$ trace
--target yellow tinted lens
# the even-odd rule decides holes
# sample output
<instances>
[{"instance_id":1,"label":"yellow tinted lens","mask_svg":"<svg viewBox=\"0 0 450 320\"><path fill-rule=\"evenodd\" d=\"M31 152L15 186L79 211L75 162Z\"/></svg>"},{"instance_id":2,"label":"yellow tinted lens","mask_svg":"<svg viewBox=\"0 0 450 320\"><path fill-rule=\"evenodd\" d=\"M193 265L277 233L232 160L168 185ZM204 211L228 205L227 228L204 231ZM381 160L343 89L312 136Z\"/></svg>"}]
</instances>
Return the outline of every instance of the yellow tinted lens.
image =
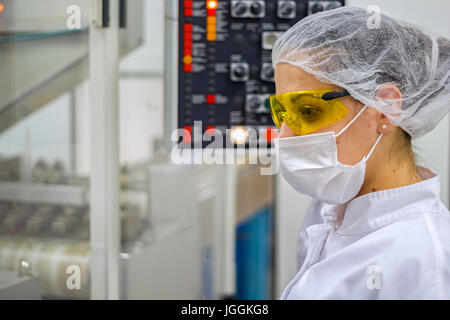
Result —
<instances>
[{"instance_id":1,"label":"yellow tinted lens","mask_svg":"<svg viewBox=\"0 0 450 320\"><path fill-rule=\"evenodd\" d=\"M334 100L326 101L321 98L323 94L333 90L314 90L310 91L295 92L276 95L270 97L270 101L272 117L276 126L279 128L284 121L296 134L301 135L308 134L339 120L347 115L348 110L343 103L338 100Z\"/></svg>"},{"instance_id":2,"label":"yellow tinted lens","mask_svg":"<svg viewBox=\"0 0 450 320\"><path fill-rule=\"evenodd\" d=\"M274 96L269 96L269 100L271 115L273 120L278 129L280 129L281 125L286 114L286 110L285 109L280 103L274 94Z\"/></svg>"}]
</instances>

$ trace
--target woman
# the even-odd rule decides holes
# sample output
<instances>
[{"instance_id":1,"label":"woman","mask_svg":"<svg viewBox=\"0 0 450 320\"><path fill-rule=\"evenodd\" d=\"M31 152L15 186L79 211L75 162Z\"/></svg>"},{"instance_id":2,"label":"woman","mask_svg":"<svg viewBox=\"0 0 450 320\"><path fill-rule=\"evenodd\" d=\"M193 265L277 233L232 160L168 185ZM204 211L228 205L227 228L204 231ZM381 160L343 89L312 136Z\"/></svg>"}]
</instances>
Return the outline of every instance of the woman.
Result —
<instances>
[{"instance_id":1,"label":"woman","mask_svg":"<svg viewBox=\"0 0 450 320\"><path fill-rule=\"evenodd\" d=\"M416 165L410 139L422 136L436 126L448 111L450 100L450 41L382 14L379 29L369 29L366 22L369 17L365 10L353 7L344 7L310 16L300 21L279 38L274 47L272 56L275 69L276 94L270 98L272 116L279 129L279 138L275 140L282 176L298 192L310 195L314 200L307 214L306 225L300 234L302 264L298 273L283 292L282 299L450 299L450 213L441 201L439 176L428 169Z\"/></svg>"}]
</instances>

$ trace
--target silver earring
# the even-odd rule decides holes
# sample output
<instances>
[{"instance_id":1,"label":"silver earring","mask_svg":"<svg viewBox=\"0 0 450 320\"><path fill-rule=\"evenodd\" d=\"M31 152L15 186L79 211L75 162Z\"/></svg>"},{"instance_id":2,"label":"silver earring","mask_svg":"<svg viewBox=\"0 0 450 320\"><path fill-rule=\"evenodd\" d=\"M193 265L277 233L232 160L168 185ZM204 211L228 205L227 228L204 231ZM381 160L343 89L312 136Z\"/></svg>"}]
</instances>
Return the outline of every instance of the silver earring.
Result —
<instances>
[{"instance_id":1,"label":"silver earring","mask_svg":"<svg viewBox=\"0 0 450 320\"><path fill-rule=\"evenodd\" d=\"M386 124L382 124L381 127L382 130L386 130L387 129L387 125Z\"/></svg>"}]
</instances>

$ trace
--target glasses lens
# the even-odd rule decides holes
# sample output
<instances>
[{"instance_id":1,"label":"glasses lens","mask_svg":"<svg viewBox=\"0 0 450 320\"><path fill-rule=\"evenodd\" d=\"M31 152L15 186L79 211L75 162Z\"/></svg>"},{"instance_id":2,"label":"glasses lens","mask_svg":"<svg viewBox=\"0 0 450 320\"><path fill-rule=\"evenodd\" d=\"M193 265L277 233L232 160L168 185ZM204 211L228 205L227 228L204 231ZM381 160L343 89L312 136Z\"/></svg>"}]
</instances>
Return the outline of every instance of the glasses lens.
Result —
<instances>
[{"instance_id":1,"label":"glasses lens","mask_svg":"<svg viewBox=\"0 0 450 320\"><path fill-rule=\"evenodd\" d=\"M269 97L269 101L271 114L274 123L279 130L283 121L286 115L286 111L284 107L281 105L279 100L278 100L276 95L274 95Z\"/></svg>"},{"instance_id":2,"label":"glasses lens","mask_svg":"<svg viewBox=\"0 0 450 320\"><path fill-rule=\"evenodd\" d=\"M269 99L272 117L275 124L279 130L283 122L291 128L296 134L301 135L308 134L341 119L348 113L348 109L338 100L325 101L320 97L325 93L332 90L311 90L313 91L293 92L271 96Z\"/></svg>"}]
</instances>

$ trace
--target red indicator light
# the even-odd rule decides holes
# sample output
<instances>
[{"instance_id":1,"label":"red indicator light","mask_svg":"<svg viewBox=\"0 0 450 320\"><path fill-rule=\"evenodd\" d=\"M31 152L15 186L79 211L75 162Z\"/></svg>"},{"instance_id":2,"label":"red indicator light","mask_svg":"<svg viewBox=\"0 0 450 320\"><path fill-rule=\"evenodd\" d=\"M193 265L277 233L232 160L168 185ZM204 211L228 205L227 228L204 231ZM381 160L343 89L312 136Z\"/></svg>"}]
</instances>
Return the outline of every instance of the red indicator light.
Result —
<instances>
[{"instance_id":1,"label":"red indicator light","mask_svg":"<svg viewBox=\"0 0 450 320\"><path fill-rule=\"evenodd\" d=\"M187 8L192 8L193 6L192 0L186 0L184 3L184 7Z\"/></svg>"},{"instance_id":2,"label":"red indicator light","mask_svg":"<svg viewBox=\"0 0 450 320\"><path fill-rule=\"evenodd\" d=\"M184 54L185 56L188 55L192 56L192 48L186 48L188 47L184 48Z\"/></svg>"},{"instance_id":3,"label":"red indicator light","mask_svg":"<svg viewBox=\"0 0 450 320\"><path fill-rule=\"evenodd\" d=\"M185 24L184 27L185 32L191 32L192 30L192 24Z\"/></svg>"},{"instance_id":4,"label":"red indicator light","mask_svg":"<svg viewBox=\"0 0 450 320\"><path fill-rule=\"evenodd\" d=\"M189 40L192 41L192 33L187 32L183 34L185 35L184 36L185 40Z\"/></svg>"},{"instance_id":5,"label":"red indicator light","mask_svg":"<svg viewBox=\"0 0 450 320\"><path fill-rule=\"evenodd\" d=\"M276 138L278 133L276 129L272 128L268 128L265 133L265 138L267 142L272 142L274 138Z\"/></svg>"},{"instance_id":6,"label":"red indicator light","mask_svg":"<svg viewBox=\"0 0 450 320\"><path fill-rule=\"evenodd\" d=\"M213 94L210 94L206 95L206 104L215 104L215 95Z\"/></svg>"},{"instance_id":7,"label":"red indicator light","mask_svg":"<svg viewBox=\"0 0 450 320\"><path fill-rule=\"evenodd\" d=\"M183 142L186 143L191 143L192 141L192 126L184 126L183 137Z\"/></svg>"},{"instance_id":8,"label":"red indicator light","mask_svg":"<svg viewBox=\"0 0 450 320\"><path fill-rule=\"evenodd\" d=\"M192 72L192 64L185 64L184 67L184 71L187 72Z\"/></svg>"},{"instance_id":9,"label":"red indicator light","mask_svg":"<svg viewBox=\"0 0 450 320\"><path fill-rule=\"evenodd\" d=\"M212 135L211 136L215 134L215 126L209 125L207 126L206 127L206 132L208 135Z\"/></svg>"},{"instance_id":10,"label":"red indicator light","mask_svg":"<svg viewBox=\"0 0 450 320\"><path fill-rule=\"evenodd\" d=\"M216 14L217 5L217 1L215 0L207 0L206 2L207 16L215 16Z\"/></svg>"}]
</instances>

